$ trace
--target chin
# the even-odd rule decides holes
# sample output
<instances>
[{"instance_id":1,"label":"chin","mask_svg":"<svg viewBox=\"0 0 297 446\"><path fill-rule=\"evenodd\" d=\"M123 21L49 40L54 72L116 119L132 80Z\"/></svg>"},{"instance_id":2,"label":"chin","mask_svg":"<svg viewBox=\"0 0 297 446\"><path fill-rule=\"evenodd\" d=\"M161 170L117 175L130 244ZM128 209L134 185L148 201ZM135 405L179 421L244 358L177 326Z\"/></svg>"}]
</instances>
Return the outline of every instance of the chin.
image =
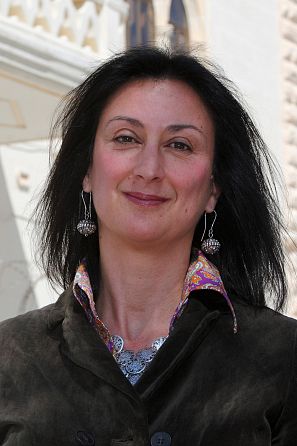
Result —
<instances>
[{"instance_id":1,"label":"chin","mask_svg":"<svg viewBox=\"0 0 297 446\"><path fill-rule=\"evenodd\" d=\"M141 243L152 243L161 241L163 237L162 236L161 234L152 233L148 231L146 232L142 231L136 232L135 230L135 232L127 234L126 233L126 238L132 241L132 242Z\"/></svg>"},{"instance_id":2,"label":"chin","mask_svg":"<svg viewBox=\"0 0 297 446\"><path fill-rule=\"evenodd\" d=\"M140 244L155 243L162 241L166 235L167 231L160 231L160 228L145 228L142 224L142 227L137 227L133 226L133 227L126 231L121 231L121 237L134 243Z\"/></svg>"}]
</instances>

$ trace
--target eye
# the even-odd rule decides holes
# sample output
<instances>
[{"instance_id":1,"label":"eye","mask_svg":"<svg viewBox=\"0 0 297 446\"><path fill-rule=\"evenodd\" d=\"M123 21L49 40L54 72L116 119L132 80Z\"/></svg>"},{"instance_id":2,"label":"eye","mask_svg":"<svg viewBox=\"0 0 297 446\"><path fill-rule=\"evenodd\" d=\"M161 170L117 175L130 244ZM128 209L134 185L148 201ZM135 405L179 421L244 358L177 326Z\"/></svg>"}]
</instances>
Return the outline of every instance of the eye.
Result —
<instances>
[{"instance_id":1,"label":"eye","mask_svg":"<svg viewBox=\"0 0 297 446\"><path fill-rule=\"evenodd\" d=\"M114 140L120 144L129 144L138 143L138 141L133 137L129 135L120 135L114 138Z\"/></svg>"},{"instance_id":2,"label":"eye","mask_svg":"<svg viewBox=\"0 0 297 446\"><path fill-rule=\"evenodd\" d=\"M183 152L190 151L191 153L192 149L191 146L182 141L174 141L169 143L169 147L171 147L179 151L185 151Z\"/></svg>"}]
</instances>

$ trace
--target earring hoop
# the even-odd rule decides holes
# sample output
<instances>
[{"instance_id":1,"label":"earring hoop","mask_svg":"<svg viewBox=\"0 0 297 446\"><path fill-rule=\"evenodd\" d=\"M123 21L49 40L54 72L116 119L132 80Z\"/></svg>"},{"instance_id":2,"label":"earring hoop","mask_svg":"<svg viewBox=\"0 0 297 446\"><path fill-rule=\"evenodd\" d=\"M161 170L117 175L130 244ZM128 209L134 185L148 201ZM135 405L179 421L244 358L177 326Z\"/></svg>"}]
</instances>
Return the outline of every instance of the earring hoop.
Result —
<instances>
[{"instance_id":1,"label":"earring hoop","mask_svg":"<svg viewBox=\"0 0 297 446\"><path fill-rule=\"evenodd\" d=\"M215 222L217 218L217 213L214 209L213 214L214 212L214 218L212 222L211 226L208 232L208 238L204 240L203 241L206 232L207 226L207 214L205 211L204 218L204 230L201 239L202 244L201 245L201 249L204 253L212 255L218 253L220 249L221 245L219 241L217 239L213 238L213 230Z\"/></svg>"},{"instance_id":2,"label":"earring hoop","mask_svg":"<svg viewBox=\"0 0 297 446\"><path fill-rule=\"evenodd\" d=\"M93 234L96 230L96 225L94 221L93 222L91 213L92 205L92 194L93 193L89 192L89 204L88 208L84 198L84 192L82 189L81 193L81 197L84 207L84 219L79 221L77 225L77 228L78 232L86 237Z\"/></svg>"}]
</instances>

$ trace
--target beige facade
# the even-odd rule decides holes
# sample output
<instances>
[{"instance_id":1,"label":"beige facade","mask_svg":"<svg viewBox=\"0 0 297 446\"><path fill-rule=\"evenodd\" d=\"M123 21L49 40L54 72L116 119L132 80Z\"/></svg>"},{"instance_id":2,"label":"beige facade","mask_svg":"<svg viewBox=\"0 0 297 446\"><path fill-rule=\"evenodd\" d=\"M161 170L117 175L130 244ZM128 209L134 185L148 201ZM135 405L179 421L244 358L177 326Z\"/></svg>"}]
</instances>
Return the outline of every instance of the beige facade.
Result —
<instances>
[{"instance_id":1,"label":"beige facade","mask_svg":"<svg viewBox=\"0 0 297 446\"><path fill-rule=\"evenodd\" d=\"M34 265L29 234L32 227L28 223L34 204L34 199L48 171L48 138L51 118L62 96L81 81L94 67L111 54L123 49L132 38L154 40L160 45L182 44L194 49L202 44L203 52L218 62L242 92L261 131L283 171L288 189L290 239L286 241L292 264L297 265L297 228L297 0L182 0L0 0L0 194L1 198L0 219L0 320L55 300L57 294L48 287L46 279ZM297 316L297 280L290 268L290 302L289 313ZM151 25L146 27L146 13ZM139 21L136 35L133 26Z\"/></svg>"},{"instance_id":2,"label":"beige facade","mask_svg":"<svg viewBox=\"0 0 297 446\"><path fill-rule=\"evenodd\" d=\"M48 285L45 277L34 265L30 236L33 229L30 218L35 205L37 195L49 170L49 134L52 117L62 97L84 79L87 74L113 51L125 48L126 24L128 12L128 4L123 0L1 0L0 5L0 182L1 186L0 229L0 320L54 301L57 295Z\"/></svg>"},{"instance_id":3,"label":"beige facade","mask_svg":"<svg viewBox=\"0 0 297 446\"><path fill-rule=\"evenodd\" d=\"M282 56L281 72L282 72L282 101L283 105L282 112L283 145L284 155L284 162L283 166L288 192L288 203L289 207L288 220L290 237L287 241L287 247L290 257L291 262L290 271L290 282L291 298L289 312L293 314L297 317L297 218L297 1L289 0L283 0L281 4L281 34Z\"/></svg>"}]
</instances>

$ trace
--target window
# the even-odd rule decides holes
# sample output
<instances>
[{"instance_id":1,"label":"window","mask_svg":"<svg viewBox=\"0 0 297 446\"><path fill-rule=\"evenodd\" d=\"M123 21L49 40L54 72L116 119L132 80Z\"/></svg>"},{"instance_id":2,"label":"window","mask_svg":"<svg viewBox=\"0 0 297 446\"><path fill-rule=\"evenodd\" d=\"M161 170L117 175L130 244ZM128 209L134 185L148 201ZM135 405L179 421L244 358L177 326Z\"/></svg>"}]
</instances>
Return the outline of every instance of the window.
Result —
<instances>
[{"instance_id":1,"label":"window","mask_svg":"<svg viewBox=\"0 0 297 446\"><path fill-rule=\"evenodd\" d=\"M173 49L187 49L189 44L188 24L185 10L184 5L182 0L173 0L171 1L169 22L173 27L170 37L170 44Z\"/></svg>"},{"instance_id":2,"label":"window","mask_svg":"<svg viewBox=\"0 0 297 446\"><path fill-rule=\"evenodd\" d=\"M130 9L127 27L127 46L132 47L137 45L144 44L152 43L154 40L154 12L153 7L152 0L128 0L129 5Z\"/></svg>"}]
</instances>

